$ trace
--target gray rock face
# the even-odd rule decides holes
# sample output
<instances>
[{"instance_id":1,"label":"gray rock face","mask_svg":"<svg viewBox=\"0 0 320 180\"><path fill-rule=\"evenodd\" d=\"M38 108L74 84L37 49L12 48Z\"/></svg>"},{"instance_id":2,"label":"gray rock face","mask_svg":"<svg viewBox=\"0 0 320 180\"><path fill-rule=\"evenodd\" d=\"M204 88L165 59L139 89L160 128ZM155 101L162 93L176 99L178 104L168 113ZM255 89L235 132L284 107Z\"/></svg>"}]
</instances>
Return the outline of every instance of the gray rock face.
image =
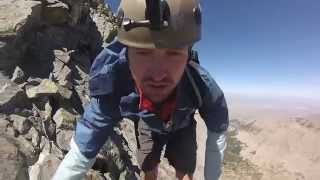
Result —
<instances>
[{"instance_id":1,"label":"gray rock face","mask_svg":"<svg viewBox=\"0 0 320 180\"><path fill-rule=\"evenodd\" d=\"M38 86L32 87L26 90L26 95L27 93L28 98L34 98L42 96L56 95L58 92L58 86L52 81L48 79L44 79Z\"/></svg>"},{"instance_id":2,"label":"gray rock face","mask_svg":"<svg viewBox=\"0 0 320 180\"><path fill-rule=\"evenodd\" d=\"M47 153L55 155L57 158L62 159L64 156L65 155L64 152L60 151L62 150L58 148L60 147L57 147L55 143L49 141L46 137L42 136L41 139L40 150L41 148L43 153Z\"/></svg>"},{"instance_id":3,"label":"gray rock face","mask_svg":"<svg viewBox=\"0 0 320 180\"><path fill-rule=\"evenodd\" d=\"M69 130L64 130L66 131L62 131L58 132L57 137L57 143L62 149L66 150L70 150L70 144L69 146L72 137L73 135L73 131Z\"/></svg>"},{"instance_id":4,"label":"gray rock face","mask_svg":"<svg viewBox=\"0 0 320 180\"><path fill-rule=\"evenodd\" d=\"M52 178L61 161L55 155L47 153L48 152L44 152L39 155L39 158L37 162L29 168L29 172L30 180L48 180Z\"/></svg>"},{"instance_id":5,"label":"gray rock face","mask_svg":"<svg viewBox=\"0 0 320 180\"><path fill-rule=\"evenodd\" d=\"M58 1L47 1L47 6L46 4L43 8L43 13L42 17L44 18L46 22L51 24L52 25L56 25L67 24L70 20L69 8L68 5L62 2Z\"/></svg>"},{"instance_id":6,"label":"gray rock face","mask_svg":"<svg viewBox=\"0 0 320 180\"><path fill-rule=\"evenodd\" d=\"M22 153L25 158L25 160L28 166L29 166L35 163L37 159L37 155L34 147L31 142L27 140L22 136L18 136L18 137L14 139L18 147L20 152Z\"/></svg>"},{"instance_id":7,"label":"gray rock face","mask_svg":"<svg viewBox=\"0 0 320 180\"><path fill-rule=\"evenodd\" d=\"M42 80L41 78L36 78L30 77L27 79L28 85L36 86L40 84Z\"/></svg>"},{"instance_id":8,"label":"gray rock face","mask_svg":"<svg viewBox=\"0 0 320 180\"><path fill-rule=\"evenodd\" d=\"M104 176L106 179L107 180L116 180L116 178L114 178L110 172L108 172L104 174Z\"/></svg>"},{"instance_id":9,"label":"gray rock face","mask_svg":"<svg viewBox=\"0 0 320 180\"><path fill-rule=\"evenodd\" d=\"M32 12L32 8L39 4L40 4L40 2L34 1L14 0L6 0L0 2L0 18L1 16L0 23L0 32L7 32L14 31L20 23L24 22L31 13Z\"/></svg>"},{"instance_id":10,"label":"gray rock face","mask_svg":"<svg viewBox=\"0 0 320 180\"><path fill-rule=\"evenodd\" d=\"M63 50L54 50L55 61L53 63L54 67L53 72L54 77L58 80L58 83L62 86L67 87L71 89L72 87L71 76L72 72L68 65L71 59L70 54L74 51L69 51L65 48L61 49Z\"/></svg>"},{"instance_id":11,"label":"gray rock face","mask_svg":"<svg viewBox=\"0 0 320 180\"><path fill-rule=\"evenodd\" d=\"M13 114L12 115L11 113L10 118L13 122L13 126L15 130L16 129L20 134L26 134L28 132L32 125L31 121L25 117Z\"/></svg>"},{"instance_id":12,"label":"gray rock face","mask_svg":"<svg viewBox=\"0 0 320 180\"><path fill-rule=\"evenodd\" d=\"M59 73L58 77L57 78L58 81L60 85L70 87L69 83L70 85L71 75L71 69L67 66L65 65Z\"/></svg>"},{"instance_id":13,"label":"gray rock face","mask_svg":"<svg viewBox=\"0 0 320 180\"><path fill-rule=\"evenodd\" d=\"M0 137L0 165L0 179L13 180L18 179L23 180L27 180L28 175L27 174L25 170L26 165L22 157L19 153L18 149L14 144L10 142L5 138L1 136Z\"/></svg>"},{"instance_id":14,"label":"gray rock face","mask_svg":"<svg viewBox=\"0 0 320 180\"><path fill-rule=\"evenodd\" d=\"M5 112L10 113L14 112L14 109L19 107L22 108L28 107L30 106L30 102L28 102L25 92L18 86L15 84L9 81L0 81L0 113L4 113Z\"/></svg>"},{"instance_id":15,"label":"gray rock face","mask_svg":"<svg viewBox=\"0 0 320 180\"><path fill-rule=\"evenodd\" d=\"M7 75L13 75L12 82L8 77L2 78L0 73L0 147L9 142L10 152L19 152L8 156L17 158L4 166L0 163L0 179L51 179L56 168L65 154L61 149L69 150L69 143L73 133L72 129L76 119L83 111L83 106L89 102L88 89L88 75L92 61L102 48L103 41L111 41L117 29L113 25L115 19L109 7L104 7L103 1L97 0L46 0L36 1L14 0L0 0L0 69ZM130 158L130 150L124 145L128 142L121 138L125 135L120 133L112 138L103 151L105 156L101 158L106 163L108 168L102 168L95 170L91 170L87 179L97 180L102 179L135 179ZM0 162L7 162L9 160L2 157L4 149L0 148ZM25 170L27 166L31 166L29 172L30 178ZM6 136L8 142L2 141L1 135ZM1 115L2 113L15 114L7 117ZM25 77L30 77L27 81Z\"/></svg>"},{"instance_id":16,"label":"gray rock face","mask_svg":"<svg viewBox=\"0 0 320 180\"><path fill-rule=\"evenodd\" d=\"M61 49L63 50L54 50L54 55L56 60L62 62L67 65L70 61L70 53L73 51L69 51L65 48Z\"/></svg>"},{"instance_id":17,"label":"gray rock face","mask_svg":"<svg viewBox=\"0 0 320 180\"><path fill-rule=\"evenodd\" d=\"M27 134L24 136L27 140L31 141L32 145L35 147L39 146L40 141L41 139L40 140L40 135L37 129L33 127L31 127Z\"/></svg>"},{"instance_id":18,"label":"gray rock face","mask_svg":"<svg viewBox=\"0 0 320 180\"><path fill-rule=\"evenodd\" d=\"M52 115L52 106L51 106L49 101L48 100L45 104L45 105L44 120L47 121L51 119Z\"/></svg>"},{"instance_id":19,"label":"gray rock face","mask_svg":"<svg viewBox=\"0 0 320 180\"><path fill-rule=\"evenodd\" d=\"M18 66L17 65L12 76L11 81L17 83L15 84L20 84L26 81L26 76L23 70Z\"/></svg>"},{"instance_id":20,"label":"gray rock face","mask_svg":"<svg viewBox=\"0 0 320 180\"><path fill-rule=\"evenodd\" d=\"M0 136L2 133L3 135L6 130L9 124L9 121L8 121L6 116L1 114L0 115Z\"/></svg>"},{"instance_id":21,"label":"gray rock face","mask_svg":"<svg viewBox=\"0 0 320 180\"><path fill-rule=\"evenodd\" d=\"M73 125L76 120L76 116L73 114L62 108L58 109L58 110L53 117L53 119L56 123L57 124L57 128L63 128L68 129L73 128Z\"/></svg>"},{"instance_id":22,"label":"gray rock face","mask_svg":"<svg viewBox=\"0 0 320 180\"><path fill-rule=\"evenodd\" d=\"M72 96L72 91L66 87L59 86L58 89L58 91L61 97L66 100L70 100Z\"/></svg>"},{"instance_id":23,"label":"gray rock face","mask_svg":"<svg viewBox=\"0 0 320 180\"><path fill-rule=\"evenodd\" d=\"M105 180L105 178L103 174L99 172L91 170L89 170L89 172L87 174L85 179L88 180Z\"/></svg>"}]
</instances>

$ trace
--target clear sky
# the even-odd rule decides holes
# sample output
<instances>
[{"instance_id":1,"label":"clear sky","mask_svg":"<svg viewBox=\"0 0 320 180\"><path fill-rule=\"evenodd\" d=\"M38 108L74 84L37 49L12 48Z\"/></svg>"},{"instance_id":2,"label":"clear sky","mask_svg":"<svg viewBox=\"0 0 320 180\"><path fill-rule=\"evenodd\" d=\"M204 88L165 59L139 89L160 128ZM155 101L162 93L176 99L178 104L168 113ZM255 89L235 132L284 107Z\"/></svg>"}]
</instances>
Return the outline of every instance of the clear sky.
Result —
<instances>
[{"instance_id":1,"label":"clear sky","mask_svg":"<svg viewBox=\"0 0 320 180\"><path fill-rule=\"evenodd\" d=\"M320 0L202 0L203 20L202 40L196 44L196 49L199 49L200 62L212 75L224 91L229 92L237 92L257 94L267 94L308 97L320 99ZM106 0L115 8L118 4L118 0Z\"/></svg>"}]
</instances>

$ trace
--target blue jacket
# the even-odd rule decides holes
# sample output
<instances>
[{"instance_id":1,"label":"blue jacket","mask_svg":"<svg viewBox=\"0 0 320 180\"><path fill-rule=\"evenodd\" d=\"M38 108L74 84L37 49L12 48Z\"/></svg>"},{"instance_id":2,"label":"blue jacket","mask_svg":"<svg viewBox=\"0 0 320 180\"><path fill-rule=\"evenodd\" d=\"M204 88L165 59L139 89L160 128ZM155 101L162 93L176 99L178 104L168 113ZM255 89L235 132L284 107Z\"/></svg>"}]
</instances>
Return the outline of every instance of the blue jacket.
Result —
<instances>
[{"instance_id":1,"label":"blue jacket","mask_svg":"<svg viewBox=\"0 0 320 180\"><path fill-rule=\"evenodd\" d=\"M157 115L147 111L139 111L138 106L139 100L139 96L135 90L135 86L128 65L126 53L127 48L119 42L115 41L104 49L95 59L91 68L89 82L89 89L91 101L85 108L84 113L77 123L75 133L74 140L80 151L86 158L94 158L105 142L114 125L120 121L124 117L136 120L143 120L150 126L152 130L161 133L166 133L180 129L190 124L197 109L204 120L209 131L219 133L225 132L229 124L227 107L223 93L208 72L198 64L191 62L188 64L181 80L177 86L177 105L172 115L172 126L169 127L161 121Z\"/></svg>"}]
</instances>

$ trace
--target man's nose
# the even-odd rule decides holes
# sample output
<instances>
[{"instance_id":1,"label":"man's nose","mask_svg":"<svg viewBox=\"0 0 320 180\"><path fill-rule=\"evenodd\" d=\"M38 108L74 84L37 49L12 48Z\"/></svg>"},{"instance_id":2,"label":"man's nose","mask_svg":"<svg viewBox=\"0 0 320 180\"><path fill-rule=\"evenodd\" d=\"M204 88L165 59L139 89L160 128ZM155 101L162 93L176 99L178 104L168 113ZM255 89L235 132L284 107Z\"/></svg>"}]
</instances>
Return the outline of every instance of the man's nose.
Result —
<instances>
[{"instance_id":1,"label":"man's nose","mask_svg":"<svg viewBox=\"0 0 320 180\"><path fill-rule=\"evenodd\" d=\"M167 71L168 67L166 67L165 63L162 61L164 61L163 57L159 56L155 57L154 57L152 65L151 72L150 71L153 80L156 81L164 81L162 80L166 79L167 75L168 75Z\"/></svg>"}]
</instances>

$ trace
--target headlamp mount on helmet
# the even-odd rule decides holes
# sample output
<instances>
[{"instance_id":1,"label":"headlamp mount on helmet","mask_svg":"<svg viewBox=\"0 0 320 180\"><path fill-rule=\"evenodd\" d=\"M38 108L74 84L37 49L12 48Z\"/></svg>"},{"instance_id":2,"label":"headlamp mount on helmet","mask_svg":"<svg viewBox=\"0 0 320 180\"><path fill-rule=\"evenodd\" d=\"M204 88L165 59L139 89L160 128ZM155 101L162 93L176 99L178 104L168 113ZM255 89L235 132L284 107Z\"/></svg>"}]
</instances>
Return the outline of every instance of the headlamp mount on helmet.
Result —
<instances>
[{"instance_id":1,"label":"headlamp mount on helmet","mask_svg":"<svg viewBox=\"0 0 320 180\"><path fill-rule=\"evenodd\" d=\"M201 11L200 0L121 0L118 10L117 16L118 30L117 38L119 42L129 47L142 48L178 48L189 47L201 39Z\"/></svg>"},{"instance_id":2,"label":"headlamp mount on helmet","mask_svg":"<svg viewBox=\"0 0 320 180\"><path fill-rule=\"evenodd\" d=\"M125 31L128 31L134 28L141 27L147 27L151 29L152 30L162 30L168 27L169 26L170 12L169 6L165 0L146 0L145 20L142 20L136 21L129 18L124 18L124 13L122 9L119 9L118 12L117 17L119 25L120 26L122 25Z\"/></svg>"}]
</instances>

